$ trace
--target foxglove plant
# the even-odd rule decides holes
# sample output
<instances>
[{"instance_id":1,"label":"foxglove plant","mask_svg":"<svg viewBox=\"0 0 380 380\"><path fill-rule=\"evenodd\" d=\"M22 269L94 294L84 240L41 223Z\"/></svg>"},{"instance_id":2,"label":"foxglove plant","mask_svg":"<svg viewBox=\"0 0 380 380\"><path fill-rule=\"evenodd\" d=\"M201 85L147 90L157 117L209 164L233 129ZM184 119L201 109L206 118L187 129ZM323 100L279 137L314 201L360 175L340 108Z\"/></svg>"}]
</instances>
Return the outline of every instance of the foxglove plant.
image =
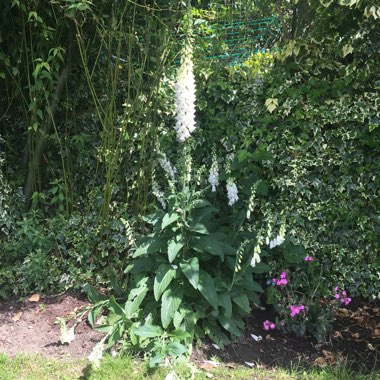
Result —
<instances>
[{"instance_id":1,"label":"foxglove plant","mask_svg":"<svg viewBox=\"0 0 380 380\"><path fill-rule=\"evenodd\" d=\"M217 158L215 150L213 150L212 159L212 164L210 169L209 174L208 180L212 188L212 192L216 192L216 188L219 184L219 171Z\"/></svg>"},{"instance_id":2,"label":"foxglove plant","mask_svg":"<svg viewBox=\"0 0 380 380\"><path fill-rule=\"evenodd\" d=\"M239 199L238 195L238 191L237 187L232 178L229 178L227 182L226 189L227 187L227 196L229 201L228 204L229 206L233 206L238 200Z\"/></svg>"},{"instance_id":3,"label":"foxglove plant","mask_svg":"<svg viewBox=\"0 0 380 380\"><path fill-rule=\"evenodd\" d=\"M195 103L196 99L195 92L195 80L193 72L192 49L191 39L189 38L185 45L183 52L181 65L178 71L175 87L176 122L175 127L177 138L181 143L187 140L196 127L195 118Z\"/></svg>"}]
</instances>

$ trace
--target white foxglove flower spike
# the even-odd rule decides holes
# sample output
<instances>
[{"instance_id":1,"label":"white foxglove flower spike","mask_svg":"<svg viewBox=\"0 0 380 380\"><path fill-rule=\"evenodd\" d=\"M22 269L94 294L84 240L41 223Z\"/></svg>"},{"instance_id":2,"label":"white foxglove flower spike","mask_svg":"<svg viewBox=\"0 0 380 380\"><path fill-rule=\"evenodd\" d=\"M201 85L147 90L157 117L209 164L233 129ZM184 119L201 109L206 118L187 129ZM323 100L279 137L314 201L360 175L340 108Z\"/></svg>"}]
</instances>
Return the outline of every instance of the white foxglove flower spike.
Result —
<instances>
[{"instance_id":1,"label":"white foxglove flower spike","mask_svg":"<svg viewBox=\"0 0 380 380\"><path fill-rule=\"evenodd\" d=\"M195 81L193 72L192 51L191 41L188 41L185 47L180 68L178 69L177 81L175 85L176 122L175 128L178 140L182 142L189 138L191 134L196 128L195 121L195 102L196 98L195 93Z\"/></svg>"},{"instance_id":2,"label":"white foxglove flower spike","mask_svg":"<svg viewBox=\"0 0 380 380\"><path fill-rule=\"evenodd\" d=\"M228 205L232 206L239 198L238 195L238 190L236 185L230 177L227 182L227 194L229 201Z\"/></svg>"}]
</instances>

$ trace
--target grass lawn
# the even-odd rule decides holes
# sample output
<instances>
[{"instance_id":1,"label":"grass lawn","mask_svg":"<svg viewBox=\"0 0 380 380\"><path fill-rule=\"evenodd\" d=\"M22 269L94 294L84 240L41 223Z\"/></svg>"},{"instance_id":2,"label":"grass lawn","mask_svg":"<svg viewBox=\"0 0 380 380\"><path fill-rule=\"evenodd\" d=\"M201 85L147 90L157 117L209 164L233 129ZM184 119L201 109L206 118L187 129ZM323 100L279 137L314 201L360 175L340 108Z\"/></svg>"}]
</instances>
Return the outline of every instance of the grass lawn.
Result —
<instances>
[{"instance_id":1,"label":"grass lawn","mask_svg":"<svg viewBox=\"0 0 380 380\"><path fill-rule=\"evenodd\" d=\"M0 354L0 380L104 380L139 380L148 379L157 380L165 379L169 372L176 373L170 380L189 379L200 380L215 379L228 380L232 379L243 380L335 380L345 380L359 379L368 380L380 380L380 374L373 373L367 375L353 374L344 366L314 370L306 372L298 369L287 371L280 369L274 369L270 370L244 367L229 368L221 364L221 365L206 372L202 370L197 370L194 365L186 364L177 364L174 369L160 367L156 370L151 370L144 362L128 358L117 358L105 357L99 369L92 368L86 359L70 360L47 359L40 356L18 356L13 358Z\"/></svg>"}]
</instances>

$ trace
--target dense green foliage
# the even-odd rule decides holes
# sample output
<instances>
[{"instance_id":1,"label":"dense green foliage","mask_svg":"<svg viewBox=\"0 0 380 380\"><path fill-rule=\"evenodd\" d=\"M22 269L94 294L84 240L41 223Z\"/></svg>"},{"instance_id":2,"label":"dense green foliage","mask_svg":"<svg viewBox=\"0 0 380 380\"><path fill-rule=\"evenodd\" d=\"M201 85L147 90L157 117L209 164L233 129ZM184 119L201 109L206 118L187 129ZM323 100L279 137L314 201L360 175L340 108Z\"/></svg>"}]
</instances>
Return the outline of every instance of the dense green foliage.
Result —
<instances>
[{"instance_id":1,"label":"dense green foliage","mask_svg":"<svg viewBox=\"0 0 380 380\"><path fill-rule=\"evenodd\" d=\"M320 2L303 0L283 5L242 1L228 7L217 2L198 2L192 14L180 1L100 2L96 7L89 1L50 1L48 7L37 1L24 2L9 0L1 11L0 41L8 40L0 48L0 111L0 145L4 151L0 159L0 296L88 287L95 305L88 315L94 327L107 308L107 316L98 327L105 332L109 348L128 335L119 348L152 351L152 365L162 361L166 355L179 356L186 352L193 339L207 335L221 346L240 334L253 303L273 303L283 318L288 302L305 305L305 319L288 317L287 330L301 335L310 331L319 341L326 337L333 310L323 308L336 286L345 287L353 296L380 297L379 147L380 139L379 89L380 41L378 37L380 8L364 0ZM226 66L224 62L205 59L201 44L194 48L197 124L189 143L176 140L177 69L183 40L187 49L191 45L192 31L204 28L214 41L206 20L239 16L239 11L258 15L277 14L282 26L282 38L274 52L254 54L240 66ZM287 296L270 282L282 272L289 277ZM104 286L115 295L104 298L87 285ZM315 261L308 267L303 258L312 257Z\"/></svg>"}]
</instances>

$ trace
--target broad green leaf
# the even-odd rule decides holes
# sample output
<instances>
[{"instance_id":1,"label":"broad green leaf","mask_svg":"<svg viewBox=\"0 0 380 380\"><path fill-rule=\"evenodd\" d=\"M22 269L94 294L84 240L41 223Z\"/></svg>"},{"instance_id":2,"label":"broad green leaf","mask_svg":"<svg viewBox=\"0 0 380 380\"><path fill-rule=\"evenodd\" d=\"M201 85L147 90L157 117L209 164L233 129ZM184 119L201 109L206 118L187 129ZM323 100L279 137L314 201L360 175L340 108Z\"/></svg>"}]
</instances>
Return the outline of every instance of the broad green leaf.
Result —
<instances>
[{"instance_id":1,"label":"broad green leaf","mask_svg":"<svg viewBox=\"0 0 380 380\"><path fill-rule=\"evenodd\" d=\"M171 356L180 356L189 350L182 344L178 342L170 342L166 347L166 353Z\"/></svg>"},{"instance_id":2,"label":"broad green leaf","mask_svg":"<svg viewBox=\"0 0 380 380\"><path fill-rule=\"evenodd\" d=\"M212 238L212 234L208 236L203 236L193 240L191 243L191 247L198 251L199 252L207 252L213 255L218 256L222 259L223 262L224 258L224 249L223 245L224 243Z\"/></svg>"},{"instance_id":3,"label":"broad green leaf","mask_svg":"<svg viewBox=\"0 0 380 380\"><path fill-rule=\"evenodd\" d=\"M207 235L209 232L207 228L203 223L197 222L195 223L190 225L189 231L195 232L201 234Z\"/></svg>"},{"instance_id":4,"label":"broad green leaf","mask_svg":"<svg viewBox=\"0 0 380 380\"><path fill-rule=\"evenodd\" d=\"M250 313L251 309L249 304L249 300L246 294L244 294L234 297L233 298L233 302L235 302L241 309L247 313Z\"/></svg>"},{"instance_id":5,"label":"broad green leaf","mask_svg":"<svg viewBox=\"0 0 380 380\"><path fill-rule=\"evenodd\" d=\"M106 333L108 333L113 329L113 325L102 325L98 326L95 326L95 330L100 331Z\"/></svg>"},{"instance_id":6,"label":"broad green leaf","mask_svg":"<svg viewBox=\"0 0 380 380\"><path fill-rule=\"evenodd\" d=\"M138 310L148 291L148 288L145 283L142 283L141 285L136 288L132 289L129 294L128 299L125 305L125 313L127 317L128 318L132 318L134 315Z\"/></svg>"},{"instance_id":7,"label":"broad green leaf","mask_svg":"<svg viewBox=\"0 0 380 380\"><path fill-rule=\"evenodd\" d=\"M161 230L163 230L168 226L178 220L179 216L177 213L170 213L172 214L166 213L162 219L161 228Z\"/></svg>"},{"instance_id":8,"label":"broad green leaf","mask_svg":"<svg viewBox=\"0 0 380 380\"><path fill-rule=\"evenodd\" d=\"M200 271L198 289L204 297L209 303L213 308L217 309L218 305L218 296L215 288L215 284L213 279L212 278L208 273L204 271Z\"/></svg>"},{"instance_id":9,"label":"broad green leaf","mask_svg":"<svg viewBox=\"0 0 380 380\"><path fill-rule=\"evenodd\" d=\"M182 301L183 293L182 288L178 287L174 289L170 288L165 291L162 296L161 301L161 315L162 327L167 328L174 317L175 313L178 309Z\"/></svg>"},{"instance_id":10,"label":"broad green leaf","mask_svg":"<svg viewBox=\"0 0 380 380\"><path fill-rule=\"evenodd\" d=\"M171 239L168 244L168 259L170 263L172 263L184 245L181 241L179 241L178 237Z\"/></svg>"},{"instance_id":11,"label":"broad green leaf","mask_svg":"<svg viewBox=\"0 0 380 380\"><path fill-rule=\"evenodd\" d=\"M219 315L218 320L224 329L228 331L232 334L236 336L240 336L242 331L237 325L234 321L233 319L224 317L225 316L220 316Z\"/></svg>"},{"instance_id":12,"label":"broad green leaf","mask_svg":"<svg viewBox=\"0 0 380 380\"><path fill-rule=\"evenodd\" d=\"M93 286L89 285L88 286L87 291L87 295L90 302L94 304L106 299L107 297L96 291Z\"/></svg>"},{"instance_id":13,"label":"broad green leaf","mask_svg":"<svg viewBox=\"0 0 380 380\"><path fill-rule=\"evenodd\" d=\"M192 208L201 208L209 206L213 207L212 206L207 200L200 199L196 199L198 200L194 200L191 204Z\"/></svg>"},{"instance_id":14,"label":"broad green leaf","mask_svg":"<svg viewBox=\"0 0 380 380\"><path fill-rule=\"evenodd\" d=\"M119 324L114 325L113 329L108 339L108 348L110 348L114 346L121 338L122 337L125 330L125 326L124 325L119 323Z\"/></svg>"},{"instance_id":15,"label":"broad green leaf","mask_svg":"<svg viewBox=\"0 0 380 380\"><path fill-rule=\"evenodd\" d=\"M265 263L261 262L259 264L258 262L252 270L253 273L258 274L262 274L271 270L271 267Z\"/></svg>"},{"instance_id":16,"label":"broad green leaf","mask_svg":"<svg viewBox=\"0 0 380 380\"><path fill-rule=\"evenodd\" d=\"M243 288L253 292L260 292L260 293L264 291L261 285L257 282L253 280L252 275L253 274L249 274L249 277L251 278L247 278L248 276L240 279L237 281L237 285L241 286Z\"/></svg>"},{"instance_id":17,"label":"broad green leaf","mask_svg":"<svg viewBox=\"0 0 380 380\"><path fill-rule=\"evenodd\" d=\"M289 263L297 263L302 262L304 258L306 255L306 251L304 247L300 245L294 245L290 243L283 245L282 251L283 249L284 259Z\"/></svg>"},{"instance_id":18,"label":"broad green leaf","mask_svg":"<svg viewBox=\"0 0 380 380\"><path fill-rule=\"evenodd\" d=\"M177 310L173 318L173 324L176 329L179 329L182 322L185 316L185 314L180 312L180 309L178 312Z\"/></svg>"},{"instance_id":19,"label":"broad green leaf","mask_svg":"<svg viewBox=\"0 0 380 380\"><path fill-rule=\"evenodd\" d=\"M153 253L157 253L160 249L165 248L165 242L159 238L157 237L143 237L145 238L141 239L136 250L133 255L133 258L135 258L142 255Z\"/></svg>"},{"instance_id":20,"label":"broad green leaf","mask_svg":"<svg viewBox=\"0 0 380 380\"><path fill-rule=\"evenodd\" d=\"M192 286L196 289L198 289L199 279L199 261L197 257L193 257L191 260L185 261L181 263L180 264L180 269L181 269L183 273L189 281Z\"/></svg>"},{"instance_id":21,"label":"broad green leaf","mask_svg":"<svg viewBox=\"0 0 380 380\"><path fill-rule=\"evenodd\" d=\"M151 338L156 337L160 337L163 335L163 331L161 327L154 325L143 325L138 327L133 330L134 334L143 337Z\"/></svg>"},{"instance_id":22,"label":"broad green leaf","mask_svg":"<svg viewBox=\"0 0 380 380\"><path fill-rule=\"evenodd\" d=\"M124 272L125 273L137 274L144 273L149 273L153 271L156 267L157 263L155 259L153 257L149 256L147 257L142 257L135 259L132 260L131 264L128 265Z\"/></svg>"},{"instance_id":23,"label":"broad green leaf","mask_svg":"<svg viewBox=\"0 0 380 380\"><path fill-rule=\"evenodd\" d=\"M111 296L109 301L108 306L109 310L113 313L120 316L123 316L125 313L123 309L118 303L115 299L114 296Z\"/></svg>"},{"instance_id":24,"label":"broad green leaf","mask_svg":"<svg viewBox=\"0 0 380 380\"><path fill-rule=\"evenodd\" d=\"M232 305L231 298L228 292L221 292L223 293L218 293L219 303L219 305L223 307L225 311L224 315L228 318L231 318L232 314Z\"/></svg>"},{"instance_id":25,"label":"broad green leaf","mask_svg":"<svg viewBox=\"0 0 380 380\"><path fill-rule=\"evenodd\" d=\"M98 307L95 307L91 310L90 311L87 318L92 328L94 328L95 327L96 319L100 312L101 312L102 308L101 306L96 306Z\"/></svg>"},{"instance_id":26,"label":"broad green leaf","mask_svg":"<svg viewBox=\"0 0 380 380\"><path fill-rule=\"evenodd\" d=\"M158 269L154 282L154 296L156 300L157 301L158 301L161 295L166 289L169 285L172 280L175 276L176 272L174 269L169 266L165 264L161 264Z\"/></svg>"},{"instance_id":27,"label":"broad green leaf","mask_svg":"<svg viewBox=\"0 0 380 380\"><path fill-rule=\"evenodd\" d=\"M227 345L231 343L230 339L227 336L214 321L206 321L204 325L204 330L208 335L212 341L218 345L222 350L226 344Z\"/></svg>"},{"instance_id":28,"label":"broad green leaf","mask_svg":"<svg viewBox=\"0 0 380 380\"><path fill-rule=\"evenodd\" d=\"M168 335L171 337L177 338L179 340L184 340L191 337L191 336L188 332L181 329L177 329L173 331Z\"/></svg>"}]
</instances>

